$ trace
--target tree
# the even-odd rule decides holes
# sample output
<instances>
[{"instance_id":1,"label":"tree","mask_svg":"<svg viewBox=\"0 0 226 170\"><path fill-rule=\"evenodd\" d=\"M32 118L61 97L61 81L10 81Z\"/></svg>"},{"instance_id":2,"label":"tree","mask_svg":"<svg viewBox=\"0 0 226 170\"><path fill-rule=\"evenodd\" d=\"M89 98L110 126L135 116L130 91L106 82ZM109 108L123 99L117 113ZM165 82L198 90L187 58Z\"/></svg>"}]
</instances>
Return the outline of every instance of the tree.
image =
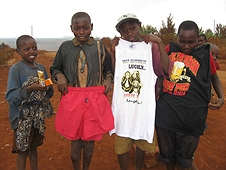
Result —
<instances>
[{"instance_id":1,"label":"tree","mask_svg":"<svg viewBox=\"0 0 226 170\"><path fill-rule=\"evenodd\" d=\"M207 29L205 32L205 34L207 37L207 38L215 36L214 35L214 34L211 29Z\"/></svg>"},{"instance_id":2,"label":"tree","mask_svg":"<svg viewBox=\"0 0 226 170\"><path fill-rule=\"evenodd\" d=\"M141 32L142 34L146 35L151 33L152 34L158 34L158 32L156 28L157 27L153 27L150 25L145 26L147 27L143 26L142 25Z\"/></svg>"},{"instance_id":3,"label":"tree","mask_svg":"<svg viewBox=\"0 0 226 170\"><path fill-rule=\"evenodd\" d=\"M175 41L176 39L176 35L175 31L176 33L175 23L173 23L173 17L170 12L168 19L167 17L167 26L164 22L163 20L162 22L162 26L159 31L159 35L162 39L165 45L167 44L171 41Z\"/></svg>"},{"instance_id":4,"label":"tree","mask_svg":"<svg viewBox=\"0 0 226 170\"><path fill-rule=\"evenodd\" d=\"M173 17L171 13L170 13L168 18L167 19L167 24L166 26L163 20L162 23L162 29L161 27L159 31L160 35L170 34L173 34L174 35L176 31L175 24L174 25L172 18L173 20Z\"/></svg>"},{"instance_id":5,"label":"tree","mask_svg":"<svg viewBox=\"0 0 226 170\"><path fill-rule=\"evenodd\" d=\"M199 30L199 34L205 34L205 33L202 27L200 27Z\"/></svg>"},{"instance_id":6,"label":"tree","mask_svg":"<svg viewBox=\"0 0 226 170\"><path fill-rule=\"evenodd\" d=\"M225 24L224 26L221 24L217 24L216 27L215 34L217 37L226 38L226 28Z\"/></svg>"}]
</instances>

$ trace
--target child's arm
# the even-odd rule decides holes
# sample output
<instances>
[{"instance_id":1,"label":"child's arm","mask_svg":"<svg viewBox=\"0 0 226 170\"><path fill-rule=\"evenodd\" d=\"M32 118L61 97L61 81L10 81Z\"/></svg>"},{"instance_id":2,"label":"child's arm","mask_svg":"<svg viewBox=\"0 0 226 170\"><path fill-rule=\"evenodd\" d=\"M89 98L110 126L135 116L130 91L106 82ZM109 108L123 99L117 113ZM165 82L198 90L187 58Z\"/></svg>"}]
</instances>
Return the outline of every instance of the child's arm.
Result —
<instances>
[{"instance_id":1,"label":"child's arm","mask_svg":"<svg viewBox=\"0 0 226 170\"><path fill-rule=\"evenodd\" d=\"M105 94L109 93L112 89L113 73L113 69L112 62L115 62L113 58L110 56L114 56L114 52L112 51L111 50L112 54L113 55L109 54L109 53L106 48L104 44L103 46L103 50L105 50L105 58L103 64L104 69L103 70L102 72L104 76L104 80L103 84L105 87ZM110 48L112 48L111 46Z\"/></svg>"},{"instance_id":2,"label":"child's arm","mask_svg":"<svg viewBox=\"0 0 226 170\"><path fill-rule=\"evenodd\" d=\"M68 82L64 74L63 73L62 58L63 54L61 52L61 47L60 47L56 55L52 64L52 66L50 66L50 72L52 80L57 84L57 88L59 92L61 92L62 95L64 95L68 93Z\"/></svg>"},{"instance_id":3,"label":"child's arm","mask_svg":"<svg viewBox=\"0 0 226 170\"><path fill-rule=\"evenodd\" d=\"M67 80L66 79L64 75L65 74L59 73L58 72L55 76L55 78L57 86L59 93L60 91L62 95L64 95L68 93L68 87L67 89L68 85Z\"/></svg>"},{"instance_id":4,"label":"child's arm","mask_svg":"<svg viewBox=\"0 0 226 170\"><path fill-rule=\"evenodd\" d=\"M47 87L45 86L40 85L38 82L36 82L28 86L27 87L27 93L29 93L34 90L41 91L46 91Z\"/></svg>"},{"instance_id":5,"label":"child's arm","mask_svg":"<svg viewBox=\"0 0 226 170\"><path fill-rule=\"evenodd\" d=\"M22 87L22 84L20 82L20 75L18 69L18 68L14 67L14 66L10 68L8 75L7 90L6 95L6 99L9 103L11 105L20 106L23 100L25 100L27 96L27 89L26 87Z\"/></svg>"},{"instance_id":6,"label":"child's arm","mask_svg":"<svg viewBox=\"0 0 226 170\"><path fill-rule=\"evenodd\" d=\"M214 109L212 110L218 109L223 105L224 101L224 96L222 88L222 84L217 74L212 74L212 85L217 95L217 99L213 99L209 104L210 105L208 105L210 109Z\"/></svg>"},{"instance_id":7,"label":"child's arm","mask_svg":"<svg viewBox=\"0 0 226 170\"><path fill-rule=\"evenodd\" d=\"M166 52L164 44L161 38L159 38L159 37L152 34L149 34L144 37L144 41L147 43L152 42L157 44L158 45L161 58L161 62L162 68L165 74L167 75L169 70L168 71L169 67L169 63L170 63L168 55Z\"/></svg>"},{"instance_id":8,"label":"child's arm","mask_svg":"<svg viewBox=\"0 0 226 170\"><path fill-rule=\"evenodd\" d=\"M112 86L113 76L112 74L108 74L105 79L105 80L103 84L105 87L105 94L107 94L112 90Z\"/></svg>"},{"instance_id":9,"label":"child's arm","mask_svg":"<svg viewBox=\"0 0 226 170\"><path fill-rule=\"evenodd\" d=\"M216 69L219 70L220 69L220 65L217 59L214 60L214 61Z\"/></svg>"},{"instance_id":10,"label":"child's arm","mask_svg":"<svg viewBox=\"0 0 226 170\"><path fill-rule=\"evenodd\" d=\"M20 81L24 80L25 82L27 79L27 75L21 74L19 68L15 67L11 67L11 68L9 71L7 87L6 99L9 103L10 104L14 105L19 106L21 105L22 101L26 100L27 96L27 94L31 92L32 90L36 90L45 91L46 89L46 87L41 85L37 83L34 83L28 86L22 86L22 83L25 83Z\"/></svg>"}]
</instances>

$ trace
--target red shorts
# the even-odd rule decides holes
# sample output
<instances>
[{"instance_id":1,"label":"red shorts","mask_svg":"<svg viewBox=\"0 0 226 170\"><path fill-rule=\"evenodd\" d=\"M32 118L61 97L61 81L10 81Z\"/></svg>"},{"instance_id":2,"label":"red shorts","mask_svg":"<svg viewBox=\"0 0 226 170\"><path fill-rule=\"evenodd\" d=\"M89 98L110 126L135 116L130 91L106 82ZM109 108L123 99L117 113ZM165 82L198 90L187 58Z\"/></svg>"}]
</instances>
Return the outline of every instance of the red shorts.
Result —
<instances>
[{"instance_id":1,"label":"red shorts","mask_svg":"<svg viewBox=\"0 0 226 170\"><path fill-rule=\"evenodd\" d=\"M104 86L97 86L95 87L78 88L76 87L68 87L68 94L62 96L57 113L55 122L55 126L56 130L63 136L70 140L76 140L81 138L83 140L101 140L103 135L108 132L114 128L114 120L110 104L107 97L104 93L105 89Z\"/></svg>"}]
</instances>

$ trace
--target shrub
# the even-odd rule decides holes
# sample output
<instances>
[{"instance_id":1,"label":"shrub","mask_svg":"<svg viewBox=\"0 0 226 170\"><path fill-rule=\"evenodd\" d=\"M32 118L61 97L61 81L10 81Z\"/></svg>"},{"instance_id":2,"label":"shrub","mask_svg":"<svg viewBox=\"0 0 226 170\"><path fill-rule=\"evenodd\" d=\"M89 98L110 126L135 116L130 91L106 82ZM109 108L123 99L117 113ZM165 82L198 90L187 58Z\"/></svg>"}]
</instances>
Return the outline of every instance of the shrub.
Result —
<instances>
[{"instance_id":1,"label":"shrub","mask_svg":"<svg viewBox=\"0 0 226 170\"><path fill-rule=\"evenodd\" d=\"M0 46L0 50L8 48L10 48L10 46L4 43L3 42Z\"/></svg>"},{"instance_id":2,"label":"shrub","mask_svg":"<svg viewBox=\"0 0 226 170\"><path fill-rule=\"evenodd\" d=\"M13 58L14 58L15 49L11 48L6 48L1 50L0 51L0 65L4 65L7 61Z\"/></svg>"}]
</instances>

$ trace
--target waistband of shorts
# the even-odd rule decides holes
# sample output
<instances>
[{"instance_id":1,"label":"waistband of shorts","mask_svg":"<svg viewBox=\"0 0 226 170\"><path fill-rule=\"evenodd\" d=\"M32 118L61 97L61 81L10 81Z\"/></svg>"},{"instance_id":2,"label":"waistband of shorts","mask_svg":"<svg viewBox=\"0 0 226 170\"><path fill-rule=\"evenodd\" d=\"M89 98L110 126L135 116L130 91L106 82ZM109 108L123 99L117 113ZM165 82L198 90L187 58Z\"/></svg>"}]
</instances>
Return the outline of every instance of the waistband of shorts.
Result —
<instances>
[{"instance_id":1,"label":"waistband of shorts","mask_svg":"<svg viewBox=\"0 0 226 170\"><path fill-rule=\"evenodd\" d=\"M105 86L97 86L83 87L70 87L69 85L68 90L71 91L81 91L79 92L84 91L84 92L91 91L103 91L104 93L105 89Z\"/></svg>"}]
</instances>

